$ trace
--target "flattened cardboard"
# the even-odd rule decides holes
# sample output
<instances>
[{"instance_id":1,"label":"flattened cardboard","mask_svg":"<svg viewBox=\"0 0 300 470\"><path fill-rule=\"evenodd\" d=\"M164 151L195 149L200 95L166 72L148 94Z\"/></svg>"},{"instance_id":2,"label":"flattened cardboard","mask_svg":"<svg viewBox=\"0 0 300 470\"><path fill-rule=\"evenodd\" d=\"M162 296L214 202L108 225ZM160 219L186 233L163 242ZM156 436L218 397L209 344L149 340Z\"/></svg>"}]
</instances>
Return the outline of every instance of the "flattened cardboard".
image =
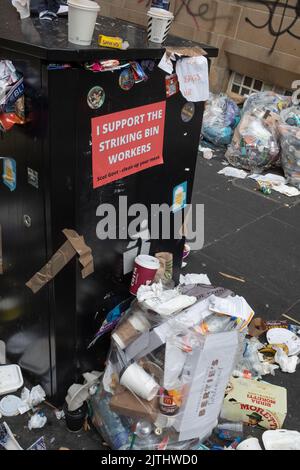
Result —
<instances>
[{"instance_id":1,"label":"flattened cardboard","mask_svg":"<svg viewBox=\"0 0 300 470\"><path fill-rule=\"evenodd\" d=\"M55 277L73 257L77 254L79 255L79 260L83 268L81 272L83 280L94 271L93 257L91 249L86 245L83 237L73 230L68 229L64 229L62 233L67 237L67 241L61 246L44 267L33 276L26 284L27 287L31 289L33 293L38 292L41 288Z\"/></svg>"},{"instance_id":2,"label":"flattened cardboard","mask_svg":"<svg viewBox=\"0 0 300 470\"><path fill-rule=\"evenodd\" d=\"M140 419L144 419L154 423L156 420L159 412L158 403L158 398L156 397L149 402L145 400L138 398L129 391L120 388L120 391L117 391L113 397L111 398L110 405L111 410L117 413L122 415Z\"/></svg>"}]
</instances>

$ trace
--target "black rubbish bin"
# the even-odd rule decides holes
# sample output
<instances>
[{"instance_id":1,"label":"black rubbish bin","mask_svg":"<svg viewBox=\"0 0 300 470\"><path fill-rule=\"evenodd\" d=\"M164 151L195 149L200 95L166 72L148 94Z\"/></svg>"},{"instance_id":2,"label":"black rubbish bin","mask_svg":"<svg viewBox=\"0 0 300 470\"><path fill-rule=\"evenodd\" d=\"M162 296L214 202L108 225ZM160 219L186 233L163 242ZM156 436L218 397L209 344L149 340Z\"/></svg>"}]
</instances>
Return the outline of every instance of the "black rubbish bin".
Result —
<instances>
[{"instance_id":1,"label":"black rubbish bin","mask_svg":"<svg viewBox=\"0 0 300 470\"><path fill-rule=\"evenodd\" d=\"M173 252L175 275L178 279L183 245L183 239L157 240L100 240L97 234L98 215L97 210L100 204L108 203L118 206L119 196L126 196L128 205L141 202L148 207L154 203L172 204L175 189L183 183L187 189L187 204L191 198L204 103L196 103L189 118L190 108L181 114L186 101L179 92L166 99L165 73L157 65L166 49L147 44L147 35L143 27L115 19L98 17L94 40L90 47L75 46L67 42L67 22L64 18L50 24L42 24L36 17L20 21L15 10L6 2L0 2L0 17L6 19L0 23L0 59L12 61L18 71L24 75L27 121L0 135L0 156L14 159L16 163L16 187L13 192L0 182L0 221L2 236L3 273L0 277L0 338L5 341L9 360L19 364L32 379L42 385L53 401L62 402L68 387L85 371L102 367L108 341L104 339L93 348L87 347L108 311L129 297L130 270L128 261L142 250L150 252L167 251ZM148 162L138 173L129 163L123 174L112 172L103 173L101 165L95 168L93 161L93 146L97 144L97 126L105 115L136 116L142 108L145 114L159 108L165 112L164 132L161 140L163 161L152 165ZM94 273L82 280L79 259L75 256L50 282L35 294L24 284L44 265L66 240L62 232L65 228L72 229L84 237L86 244L91 247L94 260ZM133 84L123 71L93 73L83 66L87 62L112 59L123 62L138 61L144 68L149 80ZM101 33L125 38L131 46L125 51L97 47L97 35ZM166 43L171 46L195 46L195 43L170 36ZM216 48L203 46L209 59L217 55Z\"/></svg>"}]
</instances>

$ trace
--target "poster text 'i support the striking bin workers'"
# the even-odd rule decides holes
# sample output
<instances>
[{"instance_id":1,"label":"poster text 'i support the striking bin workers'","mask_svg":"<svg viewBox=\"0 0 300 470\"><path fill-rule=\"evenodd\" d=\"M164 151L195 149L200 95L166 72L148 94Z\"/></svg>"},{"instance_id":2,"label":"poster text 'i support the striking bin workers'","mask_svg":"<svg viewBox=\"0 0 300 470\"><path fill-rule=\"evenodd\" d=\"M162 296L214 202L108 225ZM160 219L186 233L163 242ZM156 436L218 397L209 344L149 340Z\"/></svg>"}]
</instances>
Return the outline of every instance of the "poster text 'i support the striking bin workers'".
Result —
<instances>
[{"instance_id":1,"label":"poster text 'i support the striking bin workers'","mask_svg":"<svg viewBox=\"0 0 300 470\"><path fill-rule=\"evenodd\" d=\"M147 105L93 118L92 121L92 149L93 171L93 187L96 188L104 185L124 177L163 163L163 148L165 116L165 101L160 102Z\"/></svg>"}]
</instances>

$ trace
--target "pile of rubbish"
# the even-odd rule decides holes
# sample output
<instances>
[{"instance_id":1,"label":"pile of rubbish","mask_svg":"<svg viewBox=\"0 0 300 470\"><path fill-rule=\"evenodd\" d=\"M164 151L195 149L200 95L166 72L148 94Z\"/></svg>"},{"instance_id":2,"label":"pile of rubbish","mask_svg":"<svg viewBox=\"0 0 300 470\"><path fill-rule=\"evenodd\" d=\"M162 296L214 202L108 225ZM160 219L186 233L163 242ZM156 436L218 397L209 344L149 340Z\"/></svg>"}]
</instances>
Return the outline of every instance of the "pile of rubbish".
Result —
<instances>
[{"instance_id":1,"label":"pile of rubbish","mask_svg":"<svg viewBox=\"0 0 300 470\"><path fill-rule=\"evenodd\" d=\"M208 143L218 146L228 145L232 139L234 129L240 121L240 109L234 101L224 94L216 95L210 94L210 97L206 104L203 117L202 131L203 139Z\"/></svg>"},{"instance_id":2,"label":"pile of rubbish","mask_svg":"<svg viewBox=\"0 0 300 470\"><path fill-rule=\"evenodd\" d=\"M139 286L135 298L120 317L111 334L111 345L104 372L94 371L83 374L83 383L75 383L69 388L63 408L54 410L57 419L64 419L69 431L78 432L90 422L98 431L109 448L116 450L262 450L261 444L249 431L254 427L263 430L262 440L265 450L281 449L300 450L300 432L283 429L287 408L287 389L260 380L267 374L274 374L276 369L289 373L295 372L300 352L300 327L284 321L265 321L254 316L254 311L244 298L225 288L212 286L206 274L187 274L181 275L178 287L168 278ZM5 395L0 401L0 412L4 418L29 413L28 430L42 428L47 424L47 418L39 406L46 398L44 390L38 385L31 389L23 388L20 397L13 394L24 385L21 369L16 365L1 365L0 370L0 395ZM4 420L0 425L0 446L7 450L23 450ZM46 450L45 440L42 435L28 450ZM1 341L1 358L5 362L5 350Z\"/></svg>"},{"instance_id":3,"label":"pile of rubbish","mask_svg":"<svg viewBox=\"0 0 300 470\"><path fill-rule=\"evenodd\" d=\"M216 146L228 145L225 157L232 166L250 171L256 174L273 167L282 167L288 183L300 189L300 107L292 105L292 97L279 95L271 91L252 93L246 100L240 113L239 109L232 99L223 94L211 97L207 104L204 114L202 128L203 144L212 144Z\"/></svg>"},{"instance_id":4,"label":"pile of rubbish","mask_svg":"<svg viewBox=\"0 0 300 470\"><path fill-rule=\"evenodd\" d=\"M256 438L247 439L247 426L257 426L265 431L263 441L266 449L271 449L282 428L287 411L287 389L259 381L262 376L280 367L282 371L294 372L300 351L299 327L276 322L264 323L260 318L253 318L254 312L245 299L222 287L213 287L205 274L189 274L181 277L177 288L166 288L161 282L139 286L136 298L123 315L111 336L111 344L104 373L100 376L96 389L88 400L91 420L109 447L116 450L181 450L185 449L204 450L241 450L261 448ZM299 448L299 432L284 430L280 437L286 439L288 448ZM267 344L261 343L257 338L267 332ZM296 440L291 439L290 432L298 434ZM258 400L268 404L257 406Z\"/></svg>"},{"instance_id":5,"label":"pile of rubbish","mask_svg":"<svg viewBox=\"0 0 300 470\"><path fill-rule=\"evenodd\" d=\"M23 76L18 72L16 70L12 62L8 60L1 60L0 63L0 131L4 132L9 130L16 124L25 124L25 110L24 89Z\"/></svg>"}]
</instances>

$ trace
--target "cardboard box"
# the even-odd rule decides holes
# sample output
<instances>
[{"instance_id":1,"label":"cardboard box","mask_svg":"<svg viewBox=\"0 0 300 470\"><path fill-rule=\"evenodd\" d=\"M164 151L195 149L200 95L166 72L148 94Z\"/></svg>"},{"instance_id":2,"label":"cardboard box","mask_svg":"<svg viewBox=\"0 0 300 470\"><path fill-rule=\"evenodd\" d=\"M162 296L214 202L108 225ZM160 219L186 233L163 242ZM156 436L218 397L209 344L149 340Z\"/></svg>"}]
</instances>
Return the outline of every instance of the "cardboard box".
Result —
<instances>
[{"instance_id":1,"label":"cardboard box","mask_svg":"<svg viewBox=\"0 0 300 470\"><path fill-rule=\"evenodd\" d=\"M221 413L221 417L233 421L241 421L250 426L255 426L264 429L273 429L282 428L287 412L287 392L285 388L273 385L265 382L261 382L250 379L238 378L232 378L229 383L226 392Z\"/></svg>"},{"instance_id":2,"label":"cardboard box","mask_svg":"<svg viewBox=\"0 0 300 470\"><path fill-rule=\"evenodd\" d=\"M154 423L156 420L159 412L158 403L158 398L156 397L149 402L133 395L130 391L126 390L121 391L121 386L119 391L112 396L110 403L110 409L118 414L134 418L144 419Z\"/></svg>"}]
</instances>

